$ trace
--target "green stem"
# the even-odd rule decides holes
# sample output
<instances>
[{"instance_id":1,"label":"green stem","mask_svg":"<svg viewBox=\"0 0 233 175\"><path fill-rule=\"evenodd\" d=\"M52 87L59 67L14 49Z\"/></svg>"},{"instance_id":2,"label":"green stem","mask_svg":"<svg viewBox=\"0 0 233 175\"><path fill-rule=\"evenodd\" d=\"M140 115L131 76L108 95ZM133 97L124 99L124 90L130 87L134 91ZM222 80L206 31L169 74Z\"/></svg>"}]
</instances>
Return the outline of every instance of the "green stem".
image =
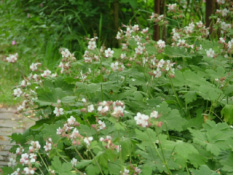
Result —
<instances>
[{"instance_id":1,"label":"green stem","mask_svg":"<svg viewBox=\"0 0 233 175\"><path fill-rule=\"evenodd\" d=\"M94 155L90 149L88 147L88 150L91 154L94 160L100 171L102 175L104 175L104 174L101 168Z\"/></svg>"},{"instance_id":2,"label":"green stem","mask_svg":"<svg viewBox=\"0 0 233 175\"><path fill-rule=\"evenodd\" d=\"M157 132L157 128L156 127L156 132L159 142L159 144L161 151L164 162L164 164L166 168L167 169L169 174L173 174L172 173L169 168L167 162L167 161L165 157L163 149L159 135L158 130Z\"/></svg>"},{"instance_id":3,"label":"green stem","mask_svg":"<svg viewBox=\"0 0 233 175\"><path fill-rule=\"evenodd\" d=\"M159 144L161 148L162 157L160 154L157 148L151 139L151 138L148 132L146 132L148 136L148 137L152 144L154 148L160 159L163 163L167 170L170 175L172 174L167 164L167 162L164 155L161 145L159 137L158 136L159 142ZM157 131L156 132L157 134Z\"/></svg>"},{"instance_id":4,"label":"green stem","mask_svg":"<svg viewBox=\"0 0 233 175\"><path fill-rule=\"evenodd\" d=\"M183 110L183 107L176 92L174 86L170 77L169 78L172 90L179 105L182 110Z\"/></svg>"},{"instance_id":5,"label":"green stem","mask_svg":"<svg viewBox=\"0 0 233 175\"><path fill-rule=\"evenodd\" d=\"M120 158L121 166L121 171L123 167L122 154L121 147L119 153L120 154ZM120 134L118 130L118 142L120 147L121 145L121 140L120 142L121 138L120 140Z\"/></svg>"},{"instance_id":6,"label":"green stem","mask_svg":"<svg viewBox=\"0 0 233 175\"><path fill-rule=\"evenodd\" d=\"M41 159L41 160L43 163L45 167L49 174L49 170L47 166L42 157L40 153L38 151L38 154Z\"/></svg>"},{"instance_id":7,"label":"green stem","mask_svg":"<svg viewBox=\"0 0 233 175\"><path fill-rule=\"evenodd\" d=\"M79 155L82 160L84 160L84 159L80 153L77 149L77 148L74 147L74 149L78 155Z\"/></svg>"}]
</instances>

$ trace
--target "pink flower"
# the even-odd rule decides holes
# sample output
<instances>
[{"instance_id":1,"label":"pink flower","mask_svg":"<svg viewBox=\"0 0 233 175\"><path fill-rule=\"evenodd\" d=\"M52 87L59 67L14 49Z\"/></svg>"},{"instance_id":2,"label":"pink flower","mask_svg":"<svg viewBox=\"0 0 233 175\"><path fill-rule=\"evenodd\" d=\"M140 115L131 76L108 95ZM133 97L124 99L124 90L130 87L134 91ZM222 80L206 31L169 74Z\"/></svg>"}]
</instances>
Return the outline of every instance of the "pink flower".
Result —
<instances>
[{"instance_id":1,"label":"pink flower","mask_svg":"<svg viewBox=\"0 0 233 175\"><path fill-rule=\"evenodd\" d=\"M16 45L16 41L14 39L12 42L12 45Z\"/></svg>"}]
</instances>

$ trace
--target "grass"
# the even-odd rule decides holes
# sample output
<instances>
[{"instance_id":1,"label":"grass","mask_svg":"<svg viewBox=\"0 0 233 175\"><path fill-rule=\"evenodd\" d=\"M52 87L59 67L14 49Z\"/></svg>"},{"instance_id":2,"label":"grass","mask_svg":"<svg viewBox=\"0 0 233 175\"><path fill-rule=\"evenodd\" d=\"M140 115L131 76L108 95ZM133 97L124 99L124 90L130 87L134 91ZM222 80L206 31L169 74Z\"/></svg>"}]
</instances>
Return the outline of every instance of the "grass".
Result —
<instances>
[{"instance_id":1,"label":"grass","mask_svg":"<svg viewBox=\"0 0 233 175\"><path fill-rule=\"evenodd\" d=\"M16 106L23 100L20 98L15 99L13 96L13 88L16 84L17 82L14 81L14 80L2 78L0 80L0 105L7 106L7 107Z\"/></svg>"}]
</instances>

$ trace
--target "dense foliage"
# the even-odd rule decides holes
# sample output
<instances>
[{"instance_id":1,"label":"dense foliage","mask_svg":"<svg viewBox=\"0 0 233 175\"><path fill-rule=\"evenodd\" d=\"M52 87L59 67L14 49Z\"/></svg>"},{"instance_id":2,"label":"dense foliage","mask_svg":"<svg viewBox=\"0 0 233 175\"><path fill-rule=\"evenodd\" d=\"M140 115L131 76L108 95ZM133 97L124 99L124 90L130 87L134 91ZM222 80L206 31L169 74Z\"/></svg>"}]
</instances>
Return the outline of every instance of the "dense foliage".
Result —
<instances>
[{"instance_id":1,"label":"dense foliage","mask_svg":"<svg viewBox=\"0 0 233 175\"><path fill-rule=\"evenodd\" d=\"M49 174L53 175L82 174L94 175L101 174L125 175L132 174L142 174L147 175L154 174L187 174L202 175L233 174L233 82L233 67L232 56L233 52L232 5L218 0L221 9L212 17L217 21L213 28L215 32L212 37L218 37L218 40L210 39L209 29L205 27L201 21L191 22L186 26L178 26L172 29L170 44L162 40L156 41L151 40L151 30L147 28L142 28L138 25L128 25L119 30L116 36L121 46L120 48L108 48L103 45L98 47L98 37L87 38L87 46L82 58L77 58L67 48L60 48L62 58L55 71L51 71L38 62L33 63L30 67L32 73L21 82L14 90L14 97L24 96L25 100L17 109L32 119L36 119L36 123L23 134L13 134L11 139L17 143L10 151L15 154L10 160L9 167L3 167L4 174ZM166 18L153 13L148 21L164 24ZM180 6L171 3L168 7L169 13L176 13ZM5 59L12 63L16 62L18 55L11 55ZM227 13L222 14L225 8Z\"/></svg>"}]
</instances>

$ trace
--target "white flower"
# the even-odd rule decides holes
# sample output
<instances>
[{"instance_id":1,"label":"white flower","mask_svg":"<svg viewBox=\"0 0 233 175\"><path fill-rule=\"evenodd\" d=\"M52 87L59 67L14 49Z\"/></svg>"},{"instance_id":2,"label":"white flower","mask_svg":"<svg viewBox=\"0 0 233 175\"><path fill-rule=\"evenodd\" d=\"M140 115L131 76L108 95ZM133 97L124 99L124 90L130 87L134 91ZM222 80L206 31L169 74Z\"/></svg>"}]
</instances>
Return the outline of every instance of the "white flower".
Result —
<instances>
[{"instance_id":1,"label":"white flower","mask_svg":"<svg viewBox=\"0 0 233 175\"><path fill-rule=\"evenodd\" d=\"M20 163L24 164L22 165L28 164L29 160L29 155L27 153L23 153L25 154L22 154L20 159Z\"/></svg>"},{"instance_id":2,"label":"white flower","mask_svg":"<svg viewBox=\"0 0 233 175\"><path fill-rule=\"evenodd\" d=\"M150 117L153 118L158 118L158 112L157 111L153 111L152 113L151 111Z\"/></svg>"},{"instance_id":3,"label":"white flower","mask_svg":"<svg viewBox=\"0 0 233 175\"><path fill-rule=\"evenodd\" d=\"M157 78L161 77L162 73L160 70L161 69L155 69L157 70L153 71L154 76Z\"/></svg>"},{"instance_id":4,"label":"white flower","mask_svg":"<svg viewBox=\"0 0 233 175\"><path fill-rule=\"evenodd\" d=\"M92 104L88 106L88 112L93 112L94 110L94 105Z\"/></svg>"},{"instance_id":5,"label":"white flower","mask_svg":"<svg viewBox=\"0 0 233 175\"><path fill-rule=\"evenodd\" d=\"M23 93L21 89L19 88L15 89L14 90L13 95L16 97L20 97L22 94Z\"/></svg>"},{"instance_id":6,"label":"white flower","mask_svg":"<svg viewBox=\"0 0 233 175\"><path fill-rule=\"evenodd\" d=\"M135 49L136 54L140 54L138 55L142 54L145 48L146 47L144 47L140 45L136 48Z\"/></svg>"},{"instance_id":7,"label":"white flower","mask_svg":"<svg viewBox=\"0 0 233 175\"><path fill-rule=\"evenodd\" d=\"M179 39L177 45L178 46L184 46L186 41L183 39Z\"/></svg>"},{"instance_id":8,"label":"white flower","mask_svg":"<svg viewBox=\"0 0 233 175\"><path fill-rule=\"evenodd\" d=\"M175 3L173 4L168 4L168 11L175 11L177 6L177 4Z\"/></svg>"},{"instance_id":9,"label":"white flower","mask_svg":"<svg viewBox=\"0 0 233 175\"><path fill-rule=\"evenodd\" d=\"M35 73L32 77L36 82L40 80L40 76L36 74Z\"/></svg>"},{"instance_id":10,"label":"white flower","mask_svg":"<svg viewBox=\"0 0 233 175\"><path fill-rule=\"evenodd\" d=\"M102 130L106 128L106 125L103 121L99 120L98 122L99 126L99 130Z\"/></svg>"},{"instance_id":11,"label":"white flower","mask_svg":"<svg viewBox=\"0 0 233 175\"><path fill-rule=\"evenodd\" d=\"M214 58L215 54L214 50L211 48L210 49L206 51L207 57L209 57Z\"/></svg>"},{"instance_id":12,"label":"white flower","mask_svg":"<svg viewBox=\"0 0 233 175\"><path fill-rule=\"evenodd\" d=\"M219 40L220 43L225 43L225 38L220 37Z\"/></svg>"},{"instance_id":13,"label":"white flower","mask_svg":"<svg viewBox=\"0 0 233 175\"><path fill-rule=\"evenodd\" d=\"M229 29L231 29L231 24L228 24L223 21L222 23L221 21L221 28L224 32L225 31Z\"/></svg>"},{"instance_id":14,"label":"white flower","mask_svg":"<svg viewBox=\"0 0 233 175\"><path fill-rule=\"evenodd\" d=\"M180 37L179 33L175 32L174 31L172 38L172 39L176 41L176 40L180 39Z\"/></svg>"},{"instance_id":15,"label":"white flower","mask_svg":"<svg viewBox=\"0 0 233 175\"><path fill-rule=\"evenodd\" d=\"M46 70L40 75L43 77L47 77L51 75L51 71L47 69L48 70Z\"/></svg>"},{"instance_id":16,"label":"white flower","mask_svg":"<svg viewBox=\"0 0 233 175\"><path fill-rule=\"evenodd\" d=\"M96 44L95 40L90 40L88 43L88 49L93 50L96 48Z\"/></svg>"},{"instance_id":17,"label":"white flower","mask_svg":"<svg viewBox=\"0 0 233 175\"><path fill-rule=\"evenodd\" d=\"M163 49L164 47L165 49L165 42L163 40L159 40L157 43L159 48Z\"/></svg>"},{"instance_id":18,"label":"white flower","mask_svg":"<svg viewBox=\"0 0 233 175\"><path fill-rule=\"evenodd\" d=\"M88 101L84 98L82 98L82 102L85 103Z\"/></svg>"},{"instance_id":19,"label":"white flower","mask_svg":"<svg viewBox=\"0 0 233 175\"><path fill-rule=\"evenodd\" d=\"M64 130L59 127L56 132L57 135L61 135L63 131Z\"/></svg>"},{"instance_id":20,"label":"white flower","mask_svg":"<svg viewBox=\"0 0 233 175\"><path fill-rule=\"evenodd\" d=\"M119 106L115 106L113 110L114 110L112 114L114 116L118 118L119 117L123 117L124 109L124 107Z\"/></svg>"},{"instance_id":21,"label":"white flower","mask_svg":"<svg viewBox=\"0 0 233 175\"><path fill-rule=\"evenodd\" d=\"M70 116L70 117L67 121L69 125L74 125L76 121L76 119L72 116Z\"/></svg>"},{"instance_id":22,"label":"white flower","mask_svg":"<svg viewBox=\"0 0 233 175\"><path fill-rule=\"evenodd\" d=\"M78 134L79 136L79 132L75 127L70 136L70 137L72 140L76 138L77 138Z\"/></svg>"},{"instance_id":23,"label":"white flower","mask_svg":"<svg viewBox=\"0 0 233 175\"><path fill-rule=\"evenodd\" d=\"M59 116L64 114L64 109L62 108L55 107L55 110L53 111L56 116Z\"/></svg>"},{"instance_id":24,"label":"white flower","mask_svg":"<svg viewBox=\"0 0 233 175\"><path fill-rule=\"evenodd\" d=\"M33 71L35 71L39 68L37 66L41 64L39 63L33 63L30 65L30 69Z\"/></svg>"},{"instance_id":25,"label":"white flower","mask_svg":"<svg viewBox=\"0 0 233 175\"><path fill-rule=\"evenodd\" d=\"M203 22L201 21L197 22L196 24L199 28L203 26Z\"/></svg>"},{"instance_id":26,"label":"white flower","mask_svg":"<svg viewBox=\"0 0 233 175\"><path fill-rule=\"evenodd\" d=\"M18 154L18 155L22 154L23 151L24 153L24 149L22 147L18 147L16 150L16 154Z\"/></svg>"},{"instance_id":27,"label":"white flower","mask_svg":"<svg viewBox=\"0 0 233 175\"><path fill-rule=\"evenodd\" d=\"M135 32L138 31L139 31L139 25L134 25L132 28Z\"/></svg>"},{"instance_id":28,"label":"white flower","mask_svg":"<svg viewBox=\"0 0 233 175\"><path fill-rule=\"evenodd\" d=\"M109 106L98 106L97 110L101 113L105 113L109 111Z\"/></svg>"},{"instance_id":29,"label":"white flower","mask_svg":"<svg viewBox=\"0 0 233 175\"><path fill-rule=\"evenodd\" d=\"M217 0L217 3L220 4L224 4L225 2L225 0Z\"/></svg>"},{"instance_id":30,"label":"white flower","mask_svg":"<svg viewBox=\"0 0 233 175\"><path fill-rule=\"evenodd\" d=\"M16 165L16 161L15 158L10 157L9 159L8 166L10 167L14 167Z\"/></svg>"},{"instance_id":31,"label":"white flower","mask_svg":"<svg viewBox=\"0 0 233 175\"><path fill-rule=\"evenodd\" d=\"M20 168L17 168L17 170L10 174L13 175L19 175L20 173Z\"/></svg>"},{"instance_id":32,"label":"white flower","mask_svg":"<svg viewBox=\"0 0 233 175\"><path fill-rule=\"evenodd\" d=\"M121 175L129 175L129 170L125 168L124 167L124 171L119 173L123 174Z\"/></svg>"},{"instance_id":33,"label":"white flower","mask_svg":"<svg viewBox=\"0 0 233 175\"><path fill-rule=\"evenodd\" d=\"M33 175L35 172L36 171L32 168L26 167L24 169L25 174L28 175Z\"/></svg>"},{"instance_id":34,"label":"white flower","mask_svg":"<svg viewBox=\"0 0 233 175\"><path fill-rule=\"evenodd\" d=\"M115 63L111 63L111 67L113 71L123 71L125 67L124 66L122 63L116 62Z\"/></svg>"},{"instance_id":35,"label":"white flower","mask_svg":"<svg viewBox=\"0 0 233 175\"><path fill-rule=\"evenodd\" d=\"M52 148L52 139L50 138L46 141L46 145L44 147L45 151L47 152L51 150Z\"/></svg>"},{"instance_id":36,"label":"white flower","mask_svg":"<svg viewBox=\"0 0 233 175\"><path fill-rule=\"evenodd\" d=\"M135 115L134 120L136 120L136 124L142 126L143 127L147 127L148 125L149 116L148 116L144 114L142 114L138 112L136 116Z\"/></svg>"},{"instance_id":37,"label":"white flower","mask_svg":"<svg viewBox=\"0 0 233 175\"><path fill-rule=\"evenodd\" d=\"M78 161L77 160L76 158L73 158L71 161L72 166L75 167L76 166Z\"/></svg>"},{"instance_id":38,"label":"white flower","mask_svg":"<svg viewBox=\"0 0 233 175\"><path fill-rule=\"evenodd\" d=\"M11 63L15 63L16 62L18 58L18 54L17 53L15 54L10 54L9 57L6 58L7 61Z\"/></svg>"},{"instance_id":39,"label":"white flower","mask_svg":"<svg viewBox=\"0 0 233 175\"><path fill-rule=\"evenodd\" d=\"M120 56L121 59L125 59L126 58L126 54L124 53L123 52Z\"/></svg>"},{"instance_id":40,"label":"white flower","mask_svg":"<svg viewBox=\"0 0 233 175\"><path fill-rule=\"evenodd\" d=\"M112 48L107 48L109 49L105 50L105 57L109 58L107 57L113 57L114 51L110 49Z\"/></svg>"},{"instance_id":41,"label":"white flower","mask_svg":"<svg viewBox=\"0 0 233 175\"><path fill-rule=\"evenodd\" d=\"M225 8L221 11L222 13L223 18L224 17L228 15L227 14L229 13L229 10Z\"/></svg>"},{"instance_id":42,"label":"white flower","mask_svg":"<svg viewBox=\"0 0 233 175\"><path fill-rule=\"evenodd\" d=\"M36 154L32 153L29 155L30 159L30 163L35 163L36 162L36 158L37 158Z\"/></svg>"},{"instance_id":43,"label":"white flower","mask_svg":"<svg viewBox=\"0 0 233 175\"><path fill-rule=\"evenodd\" d=\"M135 167L134 171L136 172L134 173L140 174L141 173L141 169L140 169L137 167Z\"/></svg>"},{"instance_id":44,"label":"white flower","mask_svg":"<svg viewBox=\"0 0 233 175\"><path fill-rule=\"evenodd\" d=\"M88 147L93 139L93 137L86 137L85 136L84 141L87 145Z\"/></svg>"},{"instance_id":45,"label":"white flower","mask_svg":"<svg viewBox=\"0 0 233 175\"><path fill-rule=\"evenodd\" d=\"M72 56L72 55L68 49L62 49L61 53L63 58L68 58Z\"/></svg>"},{"instance_id":46,"label":"white flower","mask_svg":"<svg viewBox=\"0 0 233 175\"><path fill-rule=\"evenodd\" d=\"M31 141L31 146L29 148L30 153L31 152L38 151L41 147L41 146L38 141Z\"/></svg>"}]
</instances>

